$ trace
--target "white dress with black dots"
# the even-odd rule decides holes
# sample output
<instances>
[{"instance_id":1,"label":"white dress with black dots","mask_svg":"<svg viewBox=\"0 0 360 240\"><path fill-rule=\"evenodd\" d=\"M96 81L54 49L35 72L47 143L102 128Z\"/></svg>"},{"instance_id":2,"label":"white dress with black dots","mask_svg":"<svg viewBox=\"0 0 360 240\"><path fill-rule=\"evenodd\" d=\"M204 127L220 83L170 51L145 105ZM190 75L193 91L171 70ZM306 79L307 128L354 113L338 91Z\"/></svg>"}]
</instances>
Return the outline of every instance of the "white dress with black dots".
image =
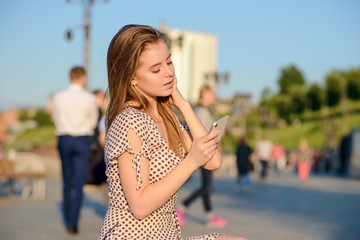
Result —
<instances>
[{"instance_id":1,"label":"white dress with black dots","mask_svg":"<svg viewBox=\"0 0 360 240\"><path fill-rule=\"evenodd\" d=\"M145 218L141 220L136 219L132 214L124 193L120 180L117 160L120 155L126 151L133 156L132 164L137 173L137 189L141 189L142 181L140 173L140 156L142 155L149 160L149 183L152 184L158 181L170 173L173 169L181 160L168 146L166 141L162 138L154 122L150 116L133 108L126 108L118 115L110 127L106 137L105 149L106 173L109 186L109 206L104 221L103 225L100 231L99 240L126 240L135 239L169 240L182 239L178 220L174 207L176 203L178 193L176 193L158 209ZM127 136L129 129L133 129L140 139L142 144L140 152L134 153L131 148ZM208 235L186 238L188 240L212 240L222 234L214 233ZM182 130L185 131L185 127L179 122ZM182 154L185 154L183 147Z\"/></svg>"}]
</instances>

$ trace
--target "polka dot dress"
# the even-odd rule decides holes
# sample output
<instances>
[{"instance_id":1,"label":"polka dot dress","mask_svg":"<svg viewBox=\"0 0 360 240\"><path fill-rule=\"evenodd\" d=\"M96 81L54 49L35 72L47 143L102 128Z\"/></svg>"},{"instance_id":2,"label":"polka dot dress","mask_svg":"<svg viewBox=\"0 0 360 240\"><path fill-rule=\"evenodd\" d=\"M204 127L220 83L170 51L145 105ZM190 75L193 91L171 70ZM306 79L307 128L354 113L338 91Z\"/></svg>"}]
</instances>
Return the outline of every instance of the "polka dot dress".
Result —
<instances>
[{"instance_id":1,"label":"polka dot dress","mask_svg":"<svg viewBox=\"0 0 360 240\"><path fill-rule=\"evenodd\" d=\"M168 146L166 141L161 136L154 122L150 116L133 108L126 108L116 118L109 129L106 137L105 152L106 169L107 181L109 185L109 206L104 221L103 226L100 231L99 240L122 240L133 239L160 240L185 239L181 237L181 231L174 207L176 203L178 193L176 193L166 202L159 208L145 218L141 220L136 219L132 214L126 199L120 179L119 175L117 159L122 153L127 152L133 156L132 165L137 173L137 189L141 189L142 181L140 173L140 156L142 155L149 160L149 184L155 183L167 175L181 160ZM140 139L142 144L140 152L133 153L127 136L129 129L133 129ZM213 234L188 238L187 240L215 239L219 234L214 232ZM185 127L179 122L181 129L185 132ZM185 154L183 147L182 154Z\"/></svg>"}]
</instances>

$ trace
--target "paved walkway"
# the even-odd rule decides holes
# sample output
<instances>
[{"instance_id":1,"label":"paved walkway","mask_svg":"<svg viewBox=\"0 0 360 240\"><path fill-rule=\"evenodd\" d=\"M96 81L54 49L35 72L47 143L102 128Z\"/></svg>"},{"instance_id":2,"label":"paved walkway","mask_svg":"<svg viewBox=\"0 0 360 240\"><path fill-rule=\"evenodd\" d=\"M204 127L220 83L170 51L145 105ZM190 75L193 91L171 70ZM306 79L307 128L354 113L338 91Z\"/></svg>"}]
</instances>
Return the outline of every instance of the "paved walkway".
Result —
<instances>
[{"instance_id":1,"label":"paved walkway","mask_svg":"<svg viewBox=\"0 0 360 240\"><path fill-rule=\"evenodd\" d=\"M217 179L213 199L215 210L219 215L228 219L229 225L222 229L207 229L204 225L204 215L200 199L192 205L187 216L187 224L183 230L184 237L217 231L245 237L251 240L339 240L355 240L360 239L360 181L327 176L311 176L308 182L302 184L293 173L285 172L278 175L271 174L266 183L259 183L255 174L251 175L252 181L252 188L249 192L234 191L234 179L222 177ZM47 165L52 166L47 183L47 195L45 200L22 200L17 196L7 196L6 184L1 184L0 193L0 239L9 240L86 240L97 239L98 233L106 208L104 204L102 192L98 189L87 189L82 212L78 235L73 236L66 233L62 223L61 212L61 182L57 160L53 160ZM180 200L188 194L199 184L196 174L180 191Z\"/></svg>"}]
</instances>

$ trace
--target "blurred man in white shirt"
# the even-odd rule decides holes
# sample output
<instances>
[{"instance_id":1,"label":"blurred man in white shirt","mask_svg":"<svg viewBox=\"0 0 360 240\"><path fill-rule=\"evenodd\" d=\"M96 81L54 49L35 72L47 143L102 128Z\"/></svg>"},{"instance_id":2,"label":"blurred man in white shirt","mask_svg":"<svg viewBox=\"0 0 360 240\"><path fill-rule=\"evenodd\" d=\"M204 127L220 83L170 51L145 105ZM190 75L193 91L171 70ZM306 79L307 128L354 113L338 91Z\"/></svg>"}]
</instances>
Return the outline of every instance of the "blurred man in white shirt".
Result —
<instances>
[{"instance_id":1,"label":"blurred man in white shirt","mask_svg":"<svg viewBox=\"0 0 360 240\"><path fill-rule=\"evenodd\" d=\"M85 184L87 171L91 152L91 137L97 124L98 116L98 112L95 97L93 94L84 89L87 81L86 73L83 67L77 67L71 68L70 75L70 86L64 90L60 91L54 95L53 100L52 114L56 129L56 133L58 137L58 149L62 163L63 185L64 217L65 222L68 233L75 234L78 232L78 224L83 194L83 185Z\"/></svg>"}]
</instances>

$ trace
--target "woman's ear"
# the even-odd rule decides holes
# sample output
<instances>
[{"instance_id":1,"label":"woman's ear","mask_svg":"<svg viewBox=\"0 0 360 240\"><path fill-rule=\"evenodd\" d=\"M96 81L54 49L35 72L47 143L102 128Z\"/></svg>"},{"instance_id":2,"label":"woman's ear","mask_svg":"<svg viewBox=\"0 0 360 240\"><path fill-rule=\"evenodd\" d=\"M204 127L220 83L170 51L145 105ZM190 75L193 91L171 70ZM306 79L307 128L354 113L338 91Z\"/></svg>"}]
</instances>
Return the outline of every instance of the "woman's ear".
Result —
<instances>
[{"instance_id":1,"label":"woman's ear","mask_svg":"<svg viewBox=\"0 0 360 240\"><path fill-rule=\"evenodd\" d=\"M137 81L135 75L131 80L130 82L133 87L135 87L137 85Z\"/></svg>"}]
</instances>

